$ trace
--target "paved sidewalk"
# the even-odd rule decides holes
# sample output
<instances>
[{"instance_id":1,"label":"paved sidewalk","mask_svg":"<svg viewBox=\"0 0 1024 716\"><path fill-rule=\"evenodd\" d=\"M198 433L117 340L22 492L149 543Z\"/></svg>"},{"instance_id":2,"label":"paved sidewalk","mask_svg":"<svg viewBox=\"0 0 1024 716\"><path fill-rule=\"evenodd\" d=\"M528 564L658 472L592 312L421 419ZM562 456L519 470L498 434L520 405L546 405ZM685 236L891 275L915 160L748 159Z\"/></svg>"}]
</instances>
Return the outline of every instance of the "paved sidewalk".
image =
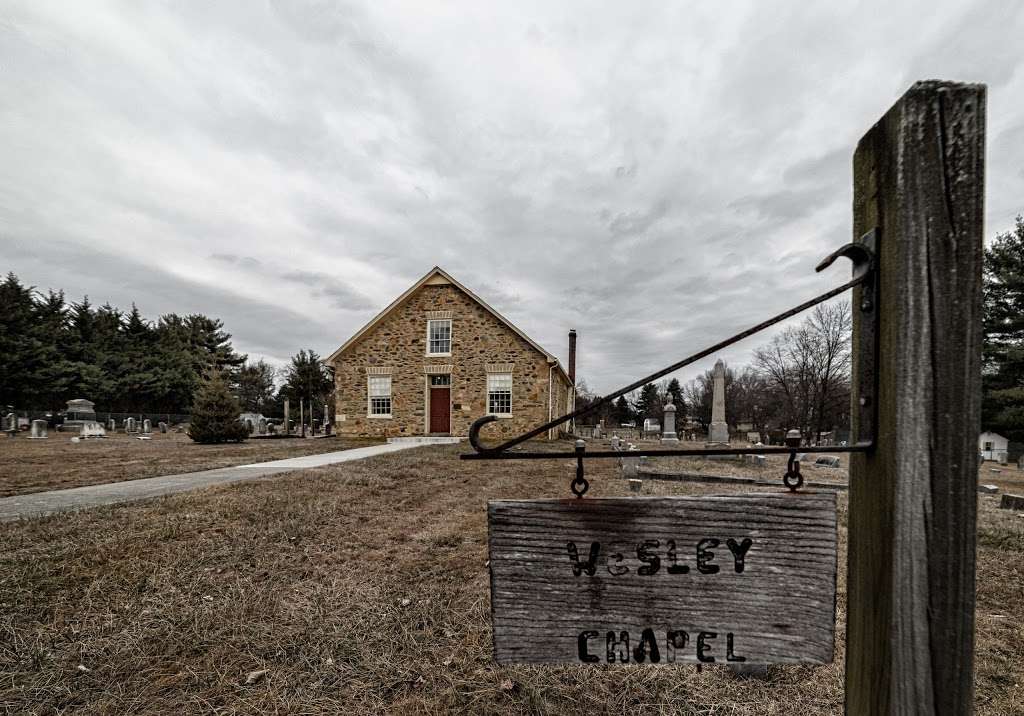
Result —
<instances>
[{"instance_id":1,"label":"paved sidewalk","mask_svg":"<svg viewBox=\"0 0 1024 716\"><path fill-rule=\"evenodd\" d=\"M188 473L170 475L0 498L0 522L103 505L134 501L222 484L267 478L285 472L345 462L422 446L414 443L389 443L267 462Z\"/></svg>"}]
</instances>

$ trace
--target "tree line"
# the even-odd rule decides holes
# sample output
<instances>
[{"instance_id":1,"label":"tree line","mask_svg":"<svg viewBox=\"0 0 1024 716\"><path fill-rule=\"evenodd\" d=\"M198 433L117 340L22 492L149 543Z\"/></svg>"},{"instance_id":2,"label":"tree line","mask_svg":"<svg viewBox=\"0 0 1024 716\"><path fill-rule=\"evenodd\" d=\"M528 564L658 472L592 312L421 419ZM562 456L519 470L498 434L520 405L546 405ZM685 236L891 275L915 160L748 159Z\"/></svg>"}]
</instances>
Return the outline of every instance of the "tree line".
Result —
<instances>
[{"instance_id":1,"label":"tree line","mask_svg":"<svg viewBox=\"0 0 1024 716\"><path fill-rule=\"evenodd\" d=\"M799 429L807 438L849 426L849 380L851 315L848 301L819 305L801 324L786 329L755 351L751 365L725 368L724 391L726 418L730 425L749 424L752 430L763 433L773 429ZM598 409L588 422L604 419L606 426L634 423L640 427L645 418L661 422L665 404L671 399L676 407L677 431L688 423L705 433L711 423L714 384L713 371L709 370L683 385L675 378L646 384L636 391ZM595 403L598 399L583 387L584 394L577 400L577 407Z\"/></svg>"},{"instance_id":2,"label":"tree line","mask_svg":"<svg viewBox=\"0 0 1024 716\"><path fill-rule=\"evenodd\" d=\"M78 302L68 302L63 291L38 292L35 287L23 285L12 271L0 284L0 408L11 406L21 410L60 411L71 398L89 398L102 412L190 413L195 395L202 383L214 376L226 381L241 410L280 416L284 398L300 399L320 410L333 389L330 375L313 350L300 350L284 369L277 369L262 360L252 361L235 350L221 320L200 314L164 314L155 321L145 319L135 304L127 312L107 304L94 306L87 297Z\"/></svg>"}]
</instances>

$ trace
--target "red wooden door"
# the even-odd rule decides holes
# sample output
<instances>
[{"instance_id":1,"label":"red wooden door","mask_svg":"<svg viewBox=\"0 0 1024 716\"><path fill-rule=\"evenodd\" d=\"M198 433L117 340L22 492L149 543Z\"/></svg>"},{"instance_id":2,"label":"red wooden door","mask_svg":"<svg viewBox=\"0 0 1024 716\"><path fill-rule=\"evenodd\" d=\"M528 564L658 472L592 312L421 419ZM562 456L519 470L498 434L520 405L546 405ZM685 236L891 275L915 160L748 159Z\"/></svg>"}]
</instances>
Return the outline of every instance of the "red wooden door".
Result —
<instances>
[{"instance_id":1,"label":"red wooden door","mask_svg":"<svg viewBox=\"0 0 1024 716\"><path fill-rule=\"evenodd\" d=\"M432 387L430 390L430 411L429 432L434 433L446 433L450 432L450 388L446 387Z\"/></svg>"}]
</instances>

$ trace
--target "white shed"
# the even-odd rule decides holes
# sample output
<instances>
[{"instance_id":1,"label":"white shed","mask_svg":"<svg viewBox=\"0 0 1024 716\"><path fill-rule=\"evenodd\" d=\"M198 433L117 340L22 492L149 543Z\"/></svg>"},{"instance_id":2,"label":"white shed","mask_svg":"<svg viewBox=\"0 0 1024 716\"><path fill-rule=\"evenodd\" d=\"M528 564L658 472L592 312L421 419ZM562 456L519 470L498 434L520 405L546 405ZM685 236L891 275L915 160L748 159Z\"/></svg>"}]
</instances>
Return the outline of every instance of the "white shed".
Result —
<instances>
[{"instance_id":1,"label":"white shed","mask_svg":"<svg viewBox=\"0 0 1024 716\"><path fill-rule=\"evenodd\" d=\"M979 439L979 450L983 459L1005 463L1007 459L1008 443L1008 439L996 433L987 431L980 434Z\"/></svg>"}]
</instances>

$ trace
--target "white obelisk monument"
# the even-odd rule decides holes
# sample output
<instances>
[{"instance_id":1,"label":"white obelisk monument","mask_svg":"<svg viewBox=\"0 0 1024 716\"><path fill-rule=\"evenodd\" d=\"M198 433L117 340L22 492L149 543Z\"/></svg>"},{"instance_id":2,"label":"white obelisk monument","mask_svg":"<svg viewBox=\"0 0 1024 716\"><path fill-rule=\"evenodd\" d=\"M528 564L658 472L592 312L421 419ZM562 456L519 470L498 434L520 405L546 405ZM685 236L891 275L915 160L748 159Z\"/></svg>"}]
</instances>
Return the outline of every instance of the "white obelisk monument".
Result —
<instances>
[{"instance_id":1,"label":"white obelisk monument","mask_svg":"<svg viewBox=\"0 0 1024 716\"><path fill-rule=\"evenodd\" d=\"M708 446L727 445L729 441L729 432L725 412L725 367L723 362L720 358L716 363L713 370L713 391L712 420L709 427L709 435Z\"/></svg>"}]
</instances>

